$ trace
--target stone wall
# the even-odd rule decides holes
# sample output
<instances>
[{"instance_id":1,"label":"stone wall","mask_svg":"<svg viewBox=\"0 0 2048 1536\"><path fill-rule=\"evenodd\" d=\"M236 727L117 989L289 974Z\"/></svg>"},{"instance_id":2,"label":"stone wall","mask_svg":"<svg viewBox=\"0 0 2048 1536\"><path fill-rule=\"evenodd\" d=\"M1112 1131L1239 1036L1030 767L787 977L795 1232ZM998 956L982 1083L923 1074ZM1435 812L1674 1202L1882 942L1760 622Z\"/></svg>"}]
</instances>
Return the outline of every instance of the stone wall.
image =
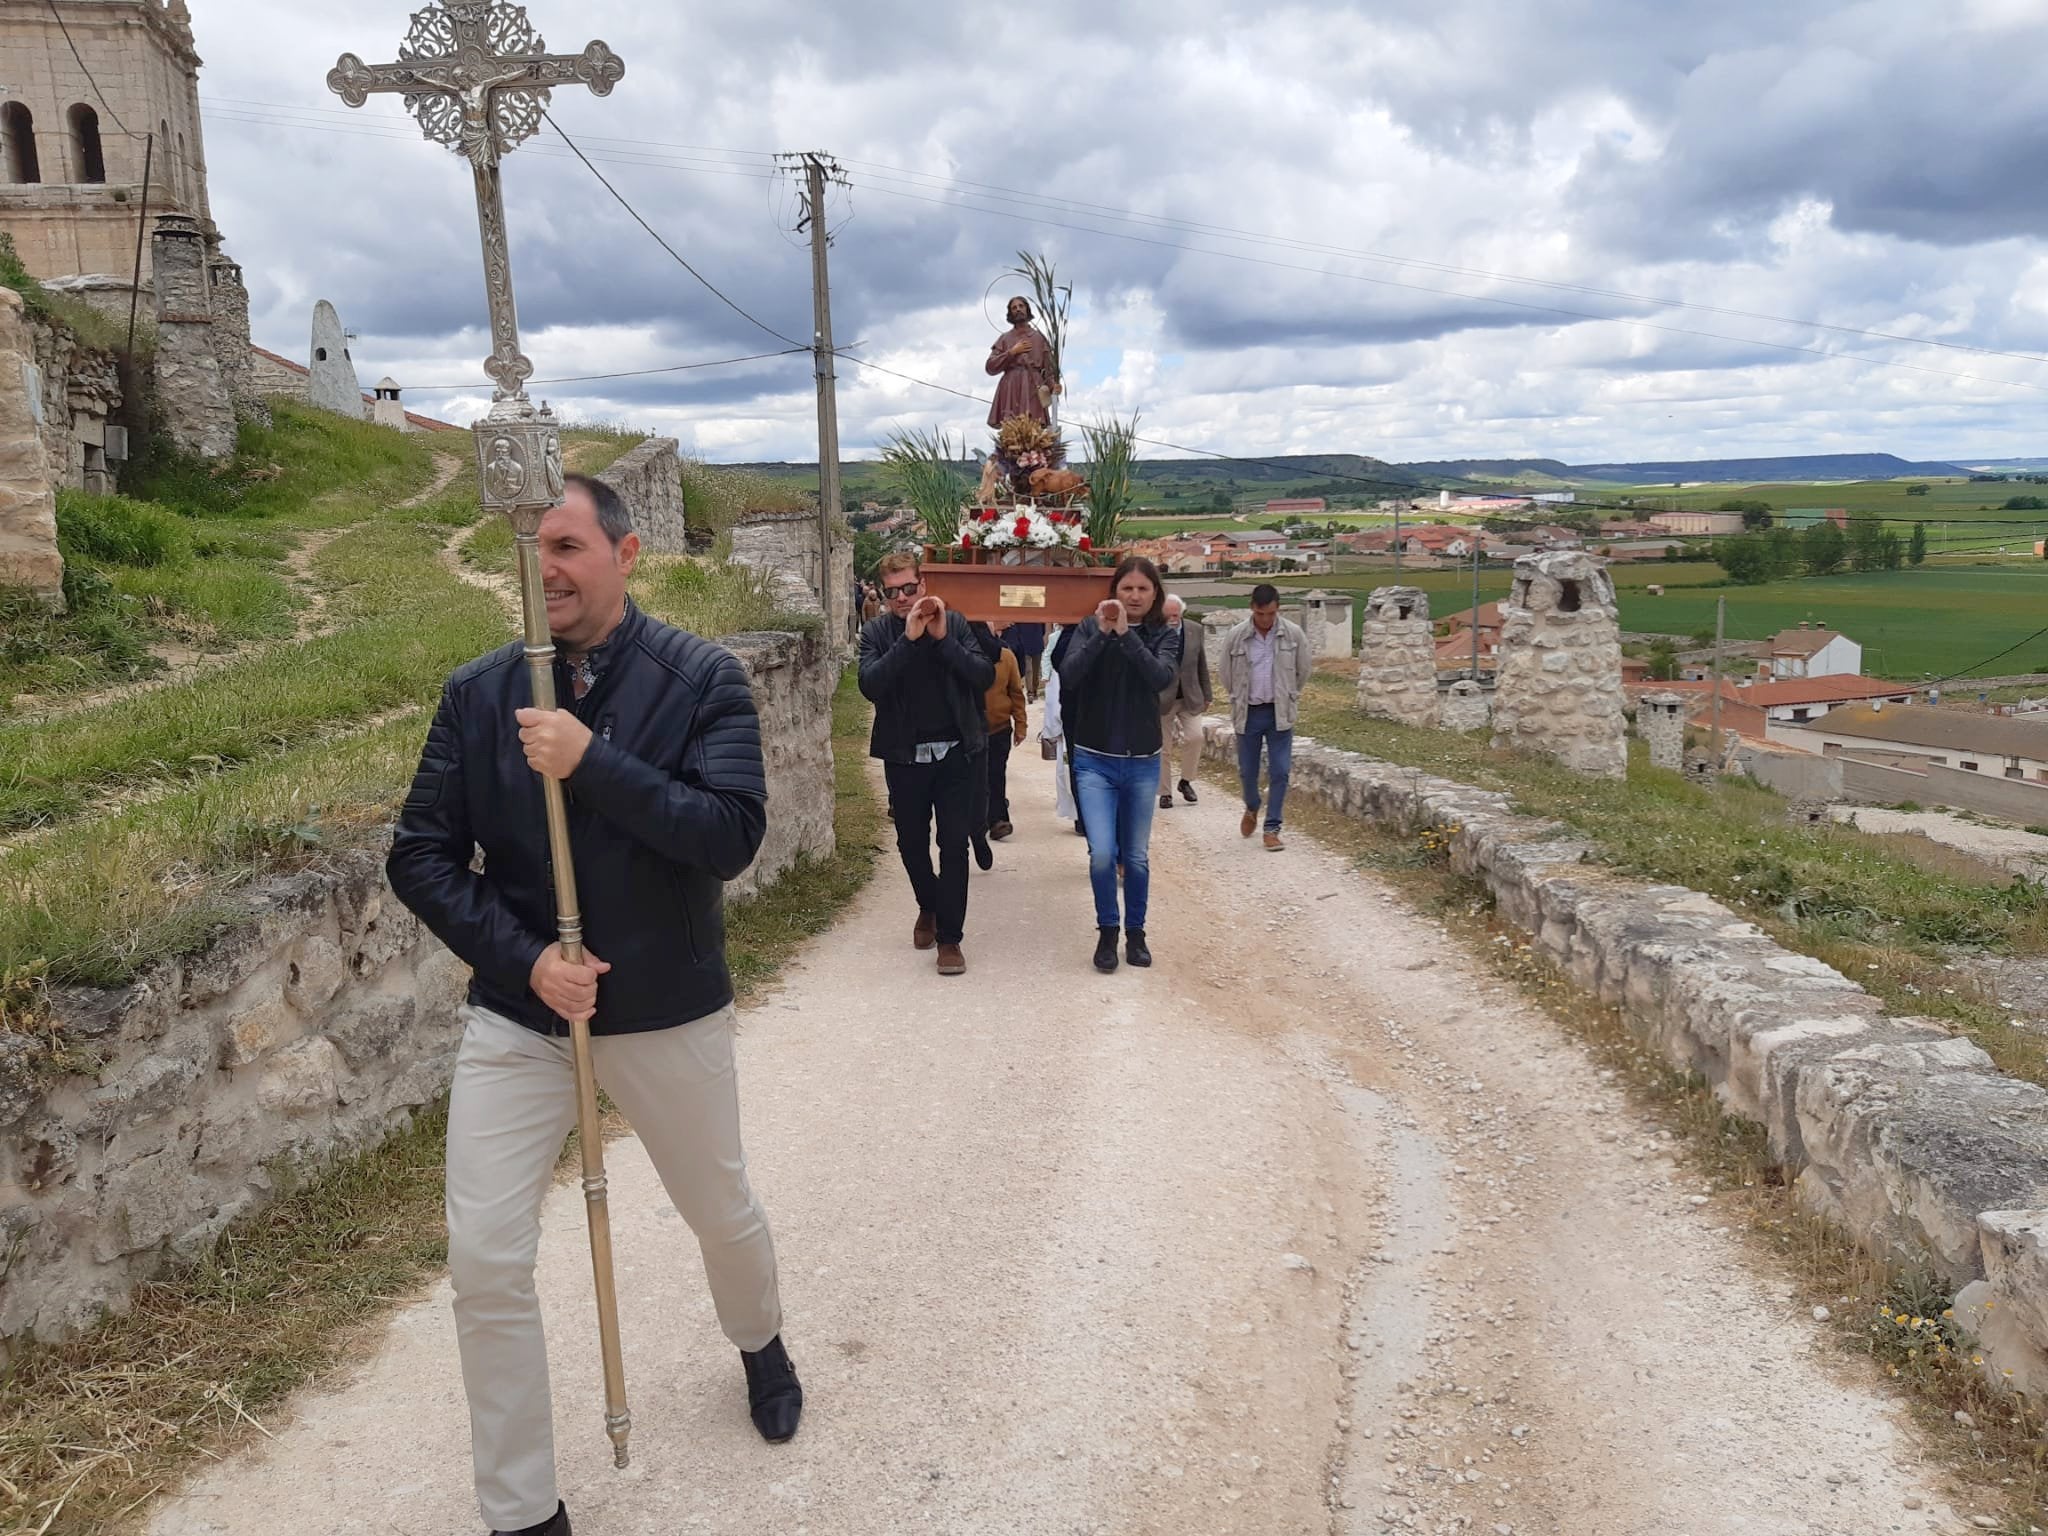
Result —
<instances>
[{"instance_id":1,"label":"stone wall","mask_svg":"<svg viewBox=\"0 0 2048 1536\"><path fill-rule=\"evenodd\" d=\"M62 607L63 563L57 547L54 492L39 420L43 412L43 397L36 355L35 329L28 322L20 296L11 289L0 288L0 587L26 588L51 607Z\"/></svg>"},{"instance_id":2,"label":"stone wall","mask_svg":"<svg viewBox=\"0 0 2048 1536\"><path fill-rule=\"evenodd\" d=\"M1636 733L1646 742L1651 765L1682 772L1686 726L1685 701L1678 695L1667 692L1644 694L1637 700Z\"/></svg>"},{"instance_id":3,"label":"stone wall","mask_svg":"<svg viewBox=\"0 0 2048 1536\"><path fill-rule=\"evenodd\" d=\"M819 589L819 519L815 510L747 512L732 529L732 559L773 574L790 610L825 616L837 645L849 645L857 631L857 616L850 614L850 591L852 584L852 544L850 538L834 537L824 588Z\"/></svg>"},{"instance_id":4,"label":"stone wall","mask_svg":"<svg viewBox=\"0 0 2048 1536\"><path fill-rule=\"evenodd\" d=\"M1439 726L1444 729L1464 733L1490 728L1492 716L1491 696L1481 684L1470 678L1454 681L1439 699Z\"/></svg>"},{"instance_id":5,"label":"stone wall","mask_svg":"<svg viewBox=\"0 0 2048 1536\"><path fill-rule=\"evenodd\" d=\"M1243 610L1217 610L1206 614L1203 623L1203 638L1211 676L1220 685L1226 644L1230 633L1240 624L1246 621L1248 614Z\"/></svg>"},{"instance_id":6,"label":"stone wall","mask_svg":"<svg viewBox=\"0 0 2048 1536\"><path fill-rule=\"evenodd\" d=\"M758 892L802 860L830 858L836 849L834 814L836 796L830 713L840 671L831 649L816 637L776 633L727 636L721 640L747 668L761 718L769 798L767 834L752 867L726 886L729 899L743 899Z\"/></svg>"},{"instance_id":7,"label":"stone wall","mask_svg":"<svg viewBox=\"0 0 2048 1536\"><path fill-rule=\"evenodd\" d=\"M615 461L600 477L620 494L630 509L643 546L653 553L686 554L678 445L675 439L655 437L645 440Z\"/></svg>"},{"instance_id":8,"label":"stone wall","mask_svg":"<svg viewBox=\"0 0 2048 1536\"><path fill-rule=\"evenodd\" d=\"M204 241L196 221L183 215L169 214L158 217L153 241L157 330L155 377L158 407L168 436L181 450L205 458L225 458L235 451L237 435L236 418L220 365Z\"/></svg>"},{"instance_id":9,"label":"stone wall","mask_svg":"<svg viewBox=\"0 0 2048 1536\"><path fill-rule=\"evenodd\" d=\"M468 973L388 892L380 848L326 857L319 869L260 882L247 899L245 916L198 956L158 963L121 990L60 989L52 999L62 1031L105 1061L99 1073L47 1079L25 1065L28 1039L0 1032L0 1364L12 1339L62 1337L114 1306L168 1262L202 1253L234 1219L259 1207L298 1170L378 1143L445 1091L459 1038L455 1013ZM727 888L734 900L752 895L807 857L829 856L834 846L831 704L839 668L831 650L812 637L771 633L724 640L748 668L761 714L770 793L768 837L753 867Z\"/></svg>"},{"instance_id":10,"label":"stone wall","mask_svg":"<svg viewBox=\"0 0 2048 1536\"><path fill-rule=\"evenodd\" d=\"M1731 1112L1765 1128L1773 1156L1795 1179L1799 1198L1865 1249L1887 1260L1932 1270L1960 1291L1957 1314L1983 1343L1987 1379L2038 1395L2048 1390L2048 1090L2002 1075L1983 1051L1931 1020L1890 1015L1876 997L1818 960L1786 951L1739 914L1698 891L1624 878L1591 861L1592 847L1561 825L1514 814L1510 798L1296 737L1291 792L1411 836L1431 827L1448 834L1452 867L1489 887L1500 918L1679 1067L1702 1075ZM1236 761L1229 723L1205 719L1205 752L1219 766Z\"/></svg>"},{"instance_id":11,"label":"stone wall","mask_svg":"<svg viewBox=\"0 0 2048 1536\"><path fill-rule=\"evenodd\" d=\"M1410 586L1383 586L1370 592L1361 636L1357 707L1366 715L1414 725L1436 726L1439 717L1434 640L1427 593Z\"/></svg>"},{"instance_id":12,"label":"stone wall","mask_svg":"<svg viewBox=\"0 0 2048 1536\"><path fill-rule=\"evenodd\" d=\"M249 297L240 265L224 256L216 256L207 266L210 287L209 304L216 321L213 338L219 368L234 412L239 418L269 421L269 410L257 386L253 364Z\"/></svg>"},{"instance_id":13,"label":"stone wall","mask_svg":"<svg viewBox=\"0 0 2048 1536\"><path fill-rule=\"evenodd\" d=\"M123 396L117 359L113 353L84 346L67 326L32 320L35 359L43 392L40 429L51 483L102 495L115 490L115 467L106 454L107 426L121 411Z\"/></svg>"},{"instance_id":14,"label":"stone wall","mask_svg":"<svg viewBox=\"0 0 2048 1536\"><path fill-rule=\"evenodd\" d=\"M1626 776L1627 756L1619 631L1614 589L1603 560L1577 551L1526 555L1517 559L1512 591L1502 610L1502 631L1494 709L1494 746L1543 753L1588 776L1619 778Z\"/></svg>"}]
</instances>

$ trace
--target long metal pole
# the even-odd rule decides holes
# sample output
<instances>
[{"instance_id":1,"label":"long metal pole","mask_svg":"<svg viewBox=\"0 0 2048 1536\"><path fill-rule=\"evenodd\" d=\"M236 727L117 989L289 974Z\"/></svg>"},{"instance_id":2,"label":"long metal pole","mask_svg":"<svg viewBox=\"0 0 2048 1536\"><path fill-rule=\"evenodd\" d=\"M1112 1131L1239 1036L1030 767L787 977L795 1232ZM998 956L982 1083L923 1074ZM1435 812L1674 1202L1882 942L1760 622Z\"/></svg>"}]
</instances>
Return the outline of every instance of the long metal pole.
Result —
<instances>
[{"instance_id":1,"label":"long metal pole","mask_svg":"<svg viewBox=\"0 0 2048 1536\"><path fill-rule=\"evenodd\" d=\"M570 1033L581 1167L597 1306L606 1407L605 1426L619 1468L628 1466L630 1424L617 1303L602 1132L588 1021L572 1021ZM531 366L520 351L500 174L496 164L473 166L494 339L491 366L501 402L516 390L516 405L525 406L523 380ZM538 524L545 509L523 508L512 514L524 626L524 643L534 708L556 709L553 666L556 653L548 620L538 541ZM541 775L557 912L558 941L565 960L579 965L584 959L583 935L564 795L560 781ZM494 430L488 417L476 430L487 445ZM480 458L483 475L490 475L487 446Z\"/></svg>"},{"instance_id":2,"label":"long metal pole","mask_svg":"<svg viewBox=\"0 0 2048 1536\"><path fill-rule=\"evenodd\" d=\"M132 360L136 332L142 258L147 231L148 202L153 164L154 131L146 135L145 158L141 190L141 203L138 215L138 230L126 350Z\"/></svg>"},{"instance_id":3,"label":"long metal pole","mask_svg":"<svg viewBox=\"0 0 2048 1536\"><path fill-rule=\"evenodd\" d=\"M806 166L813 273L814 321L814 370L816 377L820 475L818 590L826 635L833 635L834 602L831 553L833 520L840 514L842 494L836 404L835 358L830 309L824 165L817 154L806 155Z\"/></svg>"}]
</instances>

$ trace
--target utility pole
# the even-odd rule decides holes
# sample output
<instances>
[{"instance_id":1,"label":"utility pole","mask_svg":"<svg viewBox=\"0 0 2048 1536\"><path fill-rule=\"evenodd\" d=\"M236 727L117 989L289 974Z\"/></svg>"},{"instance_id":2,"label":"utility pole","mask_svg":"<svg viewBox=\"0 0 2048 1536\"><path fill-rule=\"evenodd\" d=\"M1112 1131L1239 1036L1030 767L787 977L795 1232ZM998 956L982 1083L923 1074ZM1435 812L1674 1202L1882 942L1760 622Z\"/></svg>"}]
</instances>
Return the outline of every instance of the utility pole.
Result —
<instances>
[{"instance_id":1,"label":"utility pole","mask_svg":"<svg viewBox=\"0 0 2048 1536\"><path fill-rule=\"evenodd\" d=\"M814 315L814 352L819 452L818 589L826 634L835 635L833 614L846 595L834 593L831 554L833 521L843 512L836 399L836 361L831 320L828 261L830 238L826 217L826 183L848 184L845 172L831 157L816 151L781 157L793 167L800 162L805 177L804 212L796 227L799 233L808 228L811 239Z\"/></svg>"},{"instance_id":2,"label":"utility pole","mask_svg":"<svg viewBox=\"0 0 2048 1536\"><path fill-rule=\"evenodd\" d=\"M1717 769L1720 765L1722 750L1719 722L1721 703L1721 658L1725 627L1725 597L1717 598L1717 618L1711 674L1711 759Z\"/></svg>"},{"instance_id":3,"label":"utility pole","mask_svg":"<svg viewBox=\"0 0 2048 1536\"><path fill-rule=\"evenodd\" d=\"M1473 550L1471 627L1472 627L1471 668L1472 679L1477 685L1480 673L1480 562L1483 539L1475 535Z\"/></svg>"}]
</instances>

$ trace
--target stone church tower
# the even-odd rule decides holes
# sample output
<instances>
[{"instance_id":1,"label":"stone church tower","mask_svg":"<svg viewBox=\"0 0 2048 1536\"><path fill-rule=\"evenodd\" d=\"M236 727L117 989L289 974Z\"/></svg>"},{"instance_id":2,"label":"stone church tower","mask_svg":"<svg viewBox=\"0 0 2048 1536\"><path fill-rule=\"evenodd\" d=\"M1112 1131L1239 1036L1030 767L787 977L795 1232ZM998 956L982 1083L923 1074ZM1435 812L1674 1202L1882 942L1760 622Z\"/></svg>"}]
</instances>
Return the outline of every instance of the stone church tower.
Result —
<instances>
[{"instance_id":1,"label":"stone church tower","mask_svg":"<svg viewBox=\"0 0 2048 1536\"><path fill-rule=\"evenodd\" d=\"M158 214L193 219L210 257L217 258L220 236L211 219L198 92L198 57L186 0L47 0L0 4L0 230L10 234L27 269L49 285L126 314L139 228L152 231ZM155 135L145 210L143 187L146 137ZM145 293L151 291L152 256L145 238L141 270Z\"/></svg>"}]
</instances>

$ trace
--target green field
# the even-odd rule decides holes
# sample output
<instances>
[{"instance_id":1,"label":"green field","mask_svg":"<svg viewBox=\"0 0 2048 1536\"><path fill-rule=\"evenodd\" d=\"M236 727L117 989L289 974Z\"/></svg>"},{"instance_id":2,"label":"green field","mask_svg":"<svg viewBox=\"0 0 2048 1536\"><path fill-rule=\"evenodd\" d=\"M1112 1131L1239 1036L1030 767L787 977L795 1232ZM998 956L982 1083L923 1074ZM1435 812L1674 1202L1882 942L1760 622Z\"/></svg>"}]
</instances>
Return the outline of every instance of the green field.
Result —
<instances>
[{"instance_id":1,"label":"green field","mask_svg":"<svg viewBox=\"0 0 2048 1536\"><path fill-rule=\"evenodd\" d=\"M1707 591L1673 589L1656 598L1636 588L1619 589L1622 623L1629 630L1689 634L1714 624L1717 598L1727 598L1727 635L1756 641L1807 619L1824 623L1863 644L1866 674L1910 680L1962 671L2048 625L2048 562L2042 565L1954 567L1817 578ZM2048 670L2048 635L1993 663L1987 676Z\"/></svg>"},{"instance_id":2,"label":"green field","mask_svg":"<svg viewBox=\"0 0 2048 1536\"><path fill-rule=\"evenodd\" d=\"M2048 495L2048 487L2020 482L1974 482L1954 478L1826 483L1715 484L1677 488L1667 485L1626 486L1594 481L1578 486L1583 498L1604 504L1630 501L1653 510L1714 509L1727 499L1762 500L1774 508L1842 508L1851 511L1874 511L1888 518L1929 523L1931 547L1940 549L1941 524L1997 519L2017 520L2009 532L2030 541L2048 531L2048 511L2005 511L2005 500L2018 495ZM1927 485L1926 495L1908 495L1909 486Z\"/></svg>"}]
</instances>

